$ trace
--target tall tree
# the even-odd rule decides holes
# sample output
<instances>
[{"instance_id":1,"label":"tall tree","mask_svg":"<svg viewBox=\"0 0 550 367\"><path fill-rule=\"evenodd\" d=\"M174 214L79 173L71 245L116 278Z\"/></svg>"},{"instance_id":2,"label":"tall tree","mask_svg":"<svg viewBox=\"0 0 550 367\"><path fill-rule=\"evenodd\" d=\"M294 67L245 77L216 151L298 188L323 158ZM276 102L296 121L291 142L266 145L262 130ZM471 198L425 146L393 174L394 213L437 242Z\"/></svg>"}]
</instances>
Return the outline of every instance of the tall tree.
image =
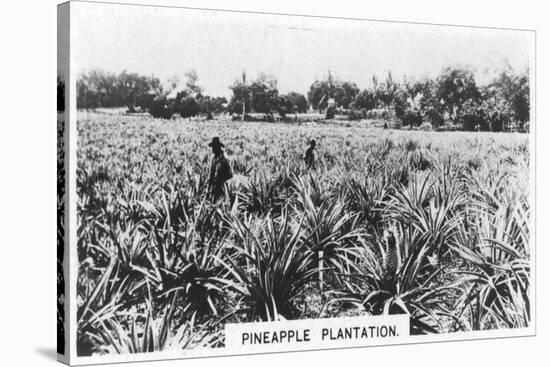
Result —
<instances>
[{"instance_id":1,"label":"tall tree","mask_svg":"<svg viewBox=\"0 0 550 367\"><path fill-rule=\"evenodd\" d=\"M377 79L373 79L375 86L375 91L378 101L380 101L386 110L389 110L394 100L395 93L397 92L397 84L393 80L392 74L389 70L388 73L383 83L379 83Z\"/></svg>"},{"instance_id":2,"label":"tall tree","mask_svg":"<svg viewBox=\"0 0 550 367\"><path fill-rule=\"evenodd\" d=\"M479 100L480 94L472 71L466 68L454 67L446 67L437 78L437 97L441 102L442 106L451 117L452 120L454 121L462 106L468 99Z\"/></svg>"},{"instance_id":3,"label":"tall tree","mask_svg":"<svg viewBox=\"0 0 550 367\"><path fill-rule=\"evenodd\" d=\"M274 77L261 73L255 80L250 83L247 80L246 74L244 71L241 79L237 79L230 88L233 94L228 105L228 111L232 113L242 112L241 119L243 121L247 112L253 112L262 113L269 115L278 110L279 97L277 87L277 81Z\"/></svg>"},{"instance_id":4,"label":"tall tree","mask_svg":"<svg viewBox=\"0 0 550 367\"><path fill-rule=\"evenodd\" d=\"M319 109L321 112L327 108L329 99L333 98L337 106L348 108L355 98L359 91L356 84L348 81L341 81L333 77L332 73L329 70L327 80L316 80L310 87L308 94L308 99L313 108Z\"/></svg>"},{"instance_id":5,"label":"tall tree","mask_svg":"<svg viewBox=\"0 0 550 367\"><path fill-rule=\"evenodd\" d=\"M437 127L443 124L444 120L443 113L444 111L442 101L438 98L437 93L437 83L432 79L428 79L423 80L422 85L421 96L419 100L419 107L423 114L433 126Z\"/></svg>"},{"instance_id":6,"label":"tall tree","mask_svg":"<svg viewBox=\"0 0 550 367\"><path fill-rule=\"evenodd\" d=\"M233 113L234 112L241 112L241 121L244 121L246 113L250 111L250 105L249 107L250 97L250 87L247 81L247 76L246 71L243 71L240 79L236 79L233 84L230 88L232 90L233 94L228 106L228 110Z\"/></svg>"},{"instance_id":7,"label":"tall tree","mask_svg":"<svg viewBox=\"0 0 550 367\"><path fill-rule=\"evenodd\" d=\"M277 110L279 101L278 96L278 91L276 87L277 83L275 79L271 78L266 78L265 75L260 75L260 77L250 84L251 108L254 112L263 113L267 115L272 115L273 111Z\"/></svg>"},{"instance_id":8,"label":"tall tree","mask_svg":"<svg viewBox=\"0 0 550 367\"><path fill-rule=\"evenodd\" d=\"M377 106L377 97L374 91L369 89L365 89L356 96L353 104L354 108L360 109L368 111L375 109Z\"/></svg>"},{"instance_id":9,"label":"tall tree","mask_svg":"<svg viewBox=\"0 0 550 367\"><path fill-rule=\"evenodd\" d=\"M530 106L530 94L528 70L525 70L521 72L516 72L508 65L489 85L489 89L493 99L502 99L510 107L514 114L514 118L518 121L520 125L524 125L529 120Z\"/></svg>"}]
</instances>

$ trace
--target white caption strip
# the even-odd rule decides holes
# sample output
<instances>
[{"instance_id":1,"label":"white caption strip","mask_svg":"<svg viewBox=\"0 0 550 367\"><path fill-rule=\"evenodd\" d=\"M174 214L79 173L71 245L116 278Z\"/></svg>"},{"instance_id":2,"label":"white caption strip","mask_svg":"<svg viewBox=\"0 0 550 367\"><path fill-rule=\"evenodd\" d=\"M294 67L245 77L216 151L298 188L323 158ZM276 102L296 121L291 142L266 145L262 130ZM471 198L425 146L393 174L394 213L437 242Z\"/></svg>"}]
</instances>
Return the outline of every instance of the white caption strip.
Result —
<instances>
[{"instance_id":1,"label":"white caption strip","mask_svg":"<svg viewBox=\"0 0 550 367\"><path fill-rule=\"evenodd\" d=\"M230 324L225 325L226 348L233 352L258 352L280 350L320 349L325 348L360 346L391 344L402 338L409 336L409 315L389 315L387 316L374 316L322 319L248 323Z\"/></svg>"}]
</instances>

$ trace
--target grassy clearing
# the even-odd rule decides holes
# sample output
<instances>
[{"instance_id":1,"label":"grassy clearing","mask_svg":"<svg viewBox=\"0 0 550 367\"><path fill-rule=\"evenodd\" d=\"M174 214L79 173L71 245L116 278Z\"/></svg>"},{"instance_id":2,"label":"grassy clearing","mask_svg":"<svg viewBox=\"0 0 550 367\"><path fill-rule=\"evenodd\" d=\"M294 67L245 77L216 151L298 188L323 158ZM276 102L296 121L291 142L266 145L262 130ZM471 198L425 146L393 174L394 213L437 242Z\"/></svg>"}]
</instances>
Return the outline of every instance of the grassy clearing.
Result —
<instances>
[{"instance_id":1,"label":"grassy clearing","mask_svg":"<svg viewBox=\"0 0 550 367\"><path fill-rule=\"evenodd\" d=\"M347 315L409 313L413 334L520 327L529 325L530 266L529 255L530 216L528 135L516 134L405 131L326 124L241 123L228 121L196 122L185 120L160 121L146 116L121 116L89 113L79 116L77 184L78 196L78 354L82 355L223 346L223 323L262 320L332 317ZM207 145L213 136L220 136L235 172L224 201L212 203L205 198L211 152ZM310 138L317 140L317 172L305 172L302 156ZM389 230L395 234L395 245L383 235ZM323 284L319 280L320 259L323 267Z\"/></svg>"}]
</instances>

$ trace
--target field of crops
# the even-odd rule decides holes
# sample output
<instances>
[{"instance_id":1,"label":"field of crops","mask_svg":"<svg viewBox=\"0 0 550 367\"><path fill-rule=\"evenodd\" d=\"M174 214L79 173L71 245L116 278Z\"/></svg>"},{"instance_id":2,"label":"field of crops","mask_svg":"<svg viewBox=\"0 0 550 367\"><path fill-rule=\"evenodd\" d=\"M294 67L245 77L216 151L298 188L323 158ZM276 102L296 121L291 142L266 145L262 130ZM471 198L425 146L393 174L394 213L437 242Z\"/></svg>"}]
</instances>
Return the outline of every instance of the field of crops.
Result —
<instances>
[{"instance_id":1,"label":"field of crops","mask_svg":"<svg viewBox=\"0 0 550 367\"><path fill-rule=\"evenodd\" d=\"M149 117L84 113L79 115L77 183L78 203L78 354L146 352L157 350L224 346L223 324L231 322L407 313L411 318L411 333L417 334L525 327L530 323L530 238L529 147L527 134L407 131L360 126L316 123L296 124L218 121L160 120ZM208 145L214 135L221 138L235 174L222 201L213 202L208 198L207 185L211 155ZM306 171L302 157L310 139L317 140L317 170ZM395 241L388 240L389 233L394 233Z\"/></svg>"}]
</instances>

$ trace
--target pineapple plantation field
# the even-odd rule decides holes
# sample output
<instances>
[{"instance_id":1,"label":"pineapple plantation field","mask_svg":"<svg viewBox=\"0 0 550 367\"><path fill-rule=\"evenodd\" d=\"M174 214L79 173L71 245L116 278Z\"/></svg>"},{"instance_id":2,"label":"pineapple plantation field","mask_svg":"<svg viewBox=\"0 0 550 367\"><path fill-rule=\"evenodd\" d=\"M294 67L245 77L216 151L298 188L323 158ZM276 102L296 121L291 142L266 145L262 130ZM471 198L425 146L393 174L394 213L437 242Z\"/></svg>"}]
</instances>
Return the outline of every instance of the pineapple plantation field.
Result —
<instances>
[{"instance_id":1,"label":"pineapple plantation field","mask_svg":"<svg viewBox=\"0 0 550 367\"><path fill-rule=\"evenodd\" d=\"M530 247L529 134L413 131L384 129L361 123L243 123L220 119L211 122L183 119L161 120L152 117L80 112L78 122L77 180L78 312L78 355L137 352L224 346L224 323L409 313L412 334L439 333L525 327L530 324ZM235 175L227 185L226 197L216 203L209 199L207 184L212 153L207 143L219 135ZM310 139L316 139L316 171L306 171L302 157Z\"/></svg>"}]
</instances>

